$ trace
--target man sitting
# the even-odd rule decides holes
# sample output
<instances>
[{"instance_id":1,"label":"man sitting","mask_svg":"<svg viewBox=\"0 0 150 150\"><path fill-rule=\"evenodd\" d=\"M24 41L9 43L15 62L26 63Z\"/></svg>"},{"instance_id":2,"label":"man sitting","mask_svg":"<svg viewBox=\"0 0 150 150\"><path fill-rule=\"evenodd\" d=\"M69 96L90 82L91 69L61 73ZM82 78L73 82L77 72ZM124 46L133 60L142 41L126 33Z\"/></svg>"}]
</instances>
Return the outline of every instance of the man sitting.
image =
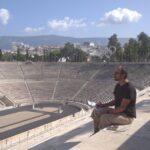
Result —
<instances>
[{"instance_id":1,"label":"man sitting","mask_svg":"<svg viewBox=\"0 0 150 150\"><path fill-rule=\"evenodd\" d=\"M136 102L136 90L134 86L128 81L127 77L127 73L123 68L122 66L119 66L116 70L114 74L114 80L118 82L115 87L114 90L114 100L111 101L107 103L103 104L100 102L96 103L96 106L91 115L92 119L93 117L94 125L94 133L95 133L104 128L111 125L124 125L131 124L133 120L136 116L136 110L135 106ZM114 108L110 108L109 106L115 106Z\"/></svg>"}]
</instances>

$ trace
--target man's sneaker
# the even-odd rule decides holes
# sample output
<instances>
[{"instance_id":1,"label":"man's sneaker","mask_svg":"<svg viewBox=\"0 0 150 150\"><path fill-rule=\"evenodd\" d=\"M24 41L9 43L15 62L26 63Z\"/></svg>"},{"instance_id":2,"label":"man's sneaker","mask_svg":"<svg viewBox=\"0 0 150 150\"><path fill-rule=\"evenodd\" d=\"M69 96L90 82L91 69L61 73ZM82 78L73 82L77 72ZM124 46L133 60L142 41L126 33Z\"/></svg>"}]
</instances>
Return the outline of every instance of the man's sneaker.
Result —
<instances>
[{"instance_id":1,"label":"man's sneaker","mask_svg":"<svg viewBox=\"0 0 150 150\"><path fill-rule=\"evenodd\" d=\"M92 136L98 132L99 132L99 129L94 129L94 130L93 134L89 135Z\"/></svg>"},{"instance_id":2,"label":"man's sneaker","mask_svg":"<svg viewBox=\"0 0 150 150\"><path fill-rule=\"evenodd\" d=\"M108 127L107 126L107 130L117 131L115 130L117 130L119 126L117 125L112 125Z\"/></svg>"}]
</instances>

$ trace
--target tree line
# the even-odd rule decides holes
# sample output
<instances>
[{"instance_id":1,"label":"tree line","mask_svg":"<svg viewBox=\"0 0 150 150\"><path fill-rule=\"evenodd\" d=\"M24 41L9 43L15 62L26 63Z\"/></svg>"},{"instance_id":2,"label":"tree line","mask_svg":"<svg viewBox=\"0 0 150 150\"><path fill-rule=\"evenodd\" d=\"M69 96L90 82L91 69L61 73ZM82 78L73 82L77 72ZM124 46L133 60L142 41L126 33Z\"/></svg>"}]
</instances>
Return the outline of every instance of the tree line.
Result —
<instances>
[{"instance_id":1,"label":"tree line","mask_svg":"<svg viewBox=\"0 0 150 150\"><path fill-rule=\"evenodd\" d=\"M28 48L23 51L26 51L25 54L21 54L22 50L18 45L16 53L7 52L3 53L2 52L1 48L0 51L0 60L3 61L28 61L26 60L35 61L41 61L54 62L58 62L61 58L65 58L67 62L83 62L87 61L88 55L87 53L83 51L79 48L74 47L74 45L68 42L69 43L66 43L64 47L56 50L51 51L47 50L49 49L43 48L43 54L32 54L32 56L29 52L29 48Z\"/></svg>"},{"instance_id":2,"label":"tree line","mask_svg":"<svg viewBox=\"0 0 150 150\"><path fill-rule=\"evenodd\" d=\"M114 34L108 38L108 41L107 48L110 51L101 56L91 56L91 61L95 61L118 62L146 62L150 61L150 38L146 33L142 32L135 38L130 38L127 43L126 43L122 46L118 39L117 34ZM64 47L59 49L59 50L48 51L47 49L43 49L43 55L33 54L35 55L30 55L29 53L29 49L26 49L26 53L22 55L20 47L17 47L17 51L16 53L12 53L8 52L2 53L2 51L0 48L0 60L3 61L24 61L28 60L35 61L43 61L56 62L60 60L61 58L65 58L67 62L85 62L89 59L89 54L86 52L82 51L82 49L74 47L74 45L68 42L64 46Z\"/></svg>"},{"instance_id":3,"label":"tree line","mask_svg":"<svg viewBox=\"0 0 150 150\"><path fill-rule=\"evenodd\" d=\"M145 62L150 61L150 38L146 33L142 32L137 36L137 38L136 39L132 38L129 39L127 43L125 43L122 47L119 41L116 34L113 34L108 40L108 48L109 48L113 51L114 51L111 56L110 55L109 61L118 61L135 62Z\"/></svg>"}]
</instances>

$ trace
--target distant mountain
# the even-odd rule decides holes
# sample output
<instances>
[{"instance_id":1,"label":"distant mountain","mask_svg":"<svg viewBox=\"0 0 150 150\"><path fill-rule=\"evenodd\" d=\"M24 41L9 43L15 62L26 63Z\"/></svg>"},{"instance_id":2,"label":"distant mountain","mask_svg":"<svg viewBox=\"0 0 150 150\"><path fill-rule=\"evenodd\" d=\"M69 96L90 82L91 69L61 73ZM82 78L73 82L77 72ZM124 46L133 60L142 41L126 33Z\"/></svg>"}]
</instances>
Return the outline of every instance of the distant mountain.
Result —
<instances>
[{"instance_id":1,"label":"distant mountain","mask_svg":"<svg viewBox=\"0 0 150 150\"><path fill-rule=\"evenodd\" d=\"M75 43L92 42L96 43L103 46L107 45L108 41L108 38L97 37L95 38L80 38L68 37L53 35L42 35L40 36L9 36L0 36L0 49L11 49L13 41L14 42L19 42L19 43L23 42L24 44L28 44L28 45L36 47L36 46L45 45L58 45L63 44L67 42ZM128 38L120 38L119 41L123 44L128 41Z\"/></svg>"}]
</instances>

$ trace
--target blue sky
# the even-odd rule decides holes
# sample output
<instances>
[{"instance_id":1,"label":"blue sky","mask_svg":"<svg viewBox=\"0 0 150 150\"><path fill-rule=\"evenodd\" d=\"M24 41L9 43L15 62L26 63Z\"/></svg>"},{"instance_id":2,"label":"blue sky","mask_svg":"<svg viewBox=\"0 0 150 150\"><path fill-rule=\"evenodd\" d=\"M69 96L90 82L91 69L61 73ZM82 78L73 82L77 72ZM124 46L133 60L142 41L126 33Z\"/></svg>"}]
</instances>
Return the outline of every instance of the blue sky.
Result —
<instances>
[{"instance_id":1,"label":"blue sky","mask_svg":"<svg viewBox=\"0 0 150 150\"><path fill-rule=\"evenodd\" d=\"M140 32L144 32L150 35L150 21L149 17L150 11L149 7L150 5L150 0L0 0L0 36L10 35L19 36L47 35L52 34L65 36L80 37L110 37L115 32L119 37L136 37Z\"/></svg>"}]
</instances>

